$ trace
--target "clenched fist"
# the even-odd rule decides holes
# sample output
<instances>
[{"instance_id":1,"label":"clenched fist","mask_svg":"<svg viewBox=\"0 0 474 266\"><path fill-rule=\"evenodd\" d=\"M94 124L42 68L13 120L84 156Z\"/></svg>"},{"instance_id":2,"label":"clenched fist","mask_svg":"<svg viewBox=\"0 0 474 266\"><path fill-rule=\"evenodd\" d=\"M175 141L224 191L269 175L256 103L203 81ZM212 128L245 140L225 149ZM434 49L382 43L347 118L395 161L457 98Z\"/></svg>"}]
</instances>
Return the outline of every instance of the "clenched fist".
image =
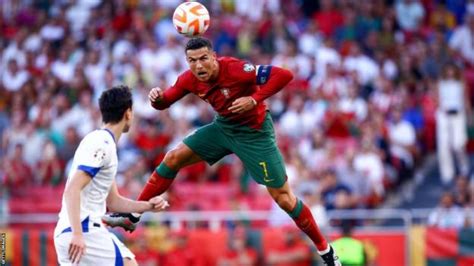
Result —
<instances>
[{"instance_id":1,"label":"clenched fist","mask_svg":"<svg viewBox=\"0 0 474 266\"><path fill-rule=\"evenodd\" d=\"M160 101L163 97L163 92L160 87L156 87L151 89L148 95L149 99L152 102L150 103L155 103Z\"/></svg>"},{"instance_id":2,"label":"clenched fist","mask_svg":"<svg viewBox=\"0 0 474 266\"><path fill-rule=\"evenodd\" d=\"M241 97L235 100L232 104L228 109L229 110L233 113L242 113L250 110L254 108L257 104L257 103L253 97L249 96L244 96L246 97Z\"/></svg>"},{"instance_id":3,"label":"clenched fist","mask_svg":"<svg viewBox=\"0 0 474 266\"><path fill-rule=\"evenodd\" d=\"M152 204L153 208L152 207L151 211L156 212L162 211L168 207L169 207L169 203L163 198L161 196L158 196L151 198L148 202Z\"/></svg>"}]
</instances>

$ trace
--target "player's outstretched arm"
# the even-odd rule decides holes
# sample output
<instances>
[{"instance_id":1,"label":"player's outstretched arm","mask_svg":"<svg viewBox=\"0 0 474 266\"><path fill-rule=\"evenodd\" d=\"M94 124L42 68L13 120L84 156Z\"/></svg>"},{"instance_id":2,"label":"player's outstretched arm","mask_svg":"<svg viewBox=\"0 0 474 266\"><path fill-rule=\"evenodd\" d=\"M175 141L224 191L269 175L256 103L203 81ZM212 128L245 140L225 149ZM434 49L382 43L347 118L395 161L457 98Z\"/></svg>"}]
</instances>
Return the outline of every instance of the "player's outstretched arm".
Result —
<instances>
[{"instance_id":1,"label":"player's outstretched arm","mask_svg":"<svg viewBox=\"0 0 474 266\"><path fill-rule=\"evenodd\" d=\"M157 87L151 89L148 96L152 107L158 110L163 110L167 108L175 102L185 96L188 92L175 85L164 91L161 88Z\"/></svg>"},{"instance_id":2,"label":"player's outstretched arm","mask_svg":"<svg viewBox=\"0 0 474 266\"><path fill-rule=\"evenodd\" d=\"M128 213L143 213L149 211L157 212L166 209L169 205L166 200L159 196L152 198L148 201L137 201L126 198L120 195L118 191L115 181L112 185L111 189L107 198L107 206L111 212Z\"/></svg>"},{"instance_id":3,"label":"player's outstretched arm","mask_svg":"<svg viewBox=\"0 0 474 266\"><path fill-rule=\"evenodd\" d=\"M65 189L64 194L66 205L68 215L71 226L72 234L71 242L69 248L69 257L72 263L78 263L81 257L85 251L85 242L83 238L83 233L80 218L80 212L81 192L84 187L91 181L91 177L86 173L79 170L73 175L70 183L68 183Z\"/></svg>"}]
</instances>

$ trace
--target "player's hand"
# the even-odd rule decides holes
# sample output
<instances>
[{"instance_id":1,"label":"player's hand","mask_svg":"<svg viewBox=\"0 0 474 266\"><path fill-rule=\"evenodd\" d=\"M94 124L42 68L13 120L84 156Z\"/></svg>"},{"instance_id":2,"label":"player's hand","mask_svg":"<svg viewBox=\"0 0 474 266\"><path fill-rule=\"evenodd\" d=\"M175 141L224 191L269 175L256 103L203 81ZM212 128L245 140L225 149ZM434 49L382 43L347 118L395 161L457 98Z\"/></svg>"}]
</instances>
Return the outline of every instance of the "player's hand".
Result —
<instances>
[{"instance_id":1,"label":"player's hand","mask_svg":"<svg viewBox=\"0 0 474 266\"><path fill-rule=\"evenodd\" d=\"M228 109L229 110L233 113L242 113L250 110L254 108L257 104L257 102L251 96L247 96L245 97L241 97L235 100L232 104Z\"/></svg>"},{"instance_id":2,"label":"player's hand","mask_svg":"<svg viewBox=\"0 0 474 266\"><path fill-rule=\"evenodd\" d=\"M149 99L152 103L160 101L163 97L163 92L160 87L156 87L151 89L148 95Z\"/></svg>"},{"instance_id":3,"label":"player's hand","mask_svg":"<svg viewBox=\"0 0 474 266\"><path fill-rule=\"evenodd\" d=\"M71 241L68 252L70 261L74 264L78 264L81 258L85 251L85 242L82 233L77 234L73 233Z\"/></svg>"},{"instance_id":4,"label":"player's hand","mask_svg":"<svg viewBox=\"0 0 474 266\"><path fill-rule=\"evenodd\" d=\"M151 211L156 212L162 211L169 207L169 203L164 199L160 196L156 196L156 197L151 198L148 202L152 204L153 207L152 207Z\"/></svg>"}]
</instances>

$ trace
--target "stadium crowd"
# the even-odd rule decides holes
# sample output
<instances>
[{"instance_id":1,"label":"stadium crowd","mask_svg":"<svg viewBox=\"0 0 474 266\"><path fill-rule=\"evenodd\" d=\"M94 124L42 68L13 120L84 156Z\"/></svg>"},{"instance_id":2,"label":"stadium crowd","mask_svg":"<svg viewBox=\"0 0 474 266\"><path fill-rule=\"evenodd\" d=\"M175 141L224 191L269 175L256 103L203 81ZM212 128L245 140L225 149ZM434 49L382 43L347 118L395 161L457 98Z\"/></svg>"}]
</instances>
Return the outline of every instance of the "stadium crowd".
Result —
<instances>
[{"instance_id":1,"label":"stadium crowd","mask_svg":"<svg viewBox=\"0 0 474 266\"><path fill-rule=\"evenodd\" d=\"M474 198L469 188L469 164L465 149L468 145L466 134L448 135L449 128L461 132L474 125L471 110L474 94L474 0L330 1L249 0L229 1L202 1L211 12L211 26L206 34L212 41L219 56L234 56L244 58L255 64L271 64L291 69L296 77L283 91L266 101L274 119L278 141L286 161L289 181L298 195L312 202L314 211L322 212L326 209L371 208L381 204L388 193L410 178L427 154L438 152L443 183L449 188L460 178L466 191L465 205ZM30 187L63 185L74 150L81 137L100 126L97 98L102 91L116 84L125 83L134 89L135 126L120 143L118 183L123 194L135 199L149 174L163 158L165 152L196 128L213 120L213 112L207 104L195 96L188 96L165 111L154 111L147 99L148 89L157 86L165 88L173 84L178 74L187 69L183 45L186 39L175 32L170 17L179 0L147 1L105 1L97 0L17 1L7 0L0 3L0 153L0 177L2 197L25 197ZM170 194L172 209L239 209L259 201L246 198L268 197L250 180L237 157L229 156L213 167L198 163L181 172ZM197 202L191 198L190 183L202 186L217 184L225 191L219 204ZM459 172L454 171L451 149L456 152Z\"/></svg>"}]
</instances>

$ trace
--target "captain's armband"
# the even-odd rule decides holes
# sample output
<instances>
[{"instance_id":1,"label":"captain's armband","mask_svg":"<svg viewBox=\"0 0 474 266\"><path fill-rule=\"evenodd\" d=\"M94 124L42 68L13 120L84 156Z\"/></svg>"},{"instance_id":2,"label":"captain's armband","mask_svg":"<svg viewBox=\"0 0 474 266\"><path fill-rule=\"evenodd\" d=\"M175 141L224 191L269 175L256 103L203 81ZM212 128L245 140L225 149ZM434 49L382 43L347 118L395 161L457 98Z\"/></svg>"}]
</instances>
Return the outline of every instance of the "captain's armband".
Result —
<instances>
[{"instance_id":1,"label":"captain's armband","mask_svg":"<svg viewBox=\"0 0 474 266\"><path fill-rule=\"evenodd\" d=\"M256 78L256 83L257 85L261 85L265 84L268 80L271 72L272 66L270 65L257 65Z\"/></svg>"}]
</instances>

